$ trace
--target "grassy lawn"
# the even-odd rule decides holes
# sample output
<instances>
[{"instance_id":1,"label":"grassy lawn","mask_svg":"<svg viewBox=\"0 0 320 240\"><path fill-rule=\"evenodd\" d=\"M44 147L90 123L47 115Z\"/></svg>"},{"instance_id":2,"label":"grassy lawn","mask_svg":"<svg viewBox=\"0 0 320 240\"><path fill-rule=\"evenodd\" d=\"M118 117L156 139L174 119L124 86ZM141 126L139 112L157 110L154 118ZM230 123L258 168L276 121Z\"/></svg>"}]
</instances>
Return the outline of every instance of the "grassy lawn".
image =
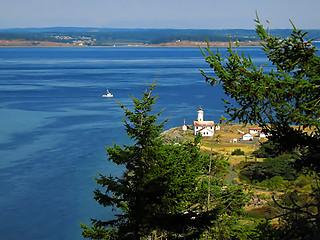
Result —
<instances>
[{"instance_id":1,"label":"grassy lawn","mask_svg":"<svg viewBox=\"0 0 320 240\"><path fill-rule=\"evenodd\" d=\"M240 124L229 124L227 125L221 125L219 131L215 131L215 136L211 137L203 137L202 142L202 149L206 151L211 151L211 149L216 152L226 154L230 154L236 149L240 148L245 154L250 155L259 148L259 141L265 141L264 139L260 139L255 136L253 141L241 141L242 134L249 132L249 128L256 128L256 125L250 125L244 126ZM193 131L189 125L189 129L185 133L180 129L176 127L176 131L180 131L183 139L190 140L194 139ZM236 139L237 143L233 143L234 139Z\"/></svg>"},{"instance_id":2,"label":"grassy lawn","mask_svg":"<svg viewBox=\"0 0 320 240\"><path fill-rule=\"evenodd\" d=\"M250 128L258 128L254 125L249 125L245 126L238 124L230 124L228 125L220 125L220 130L215 132L214 137L203 137L201 141L201 149L207 153L216 152L227 156L234 172L238 174L243 166L248 162L259 162L265 160L257 158L253 155L254 151L258 150L261 142L266 141L266 139L261 139L256 136L255 135L253 141L239 141L244 133L248 133ZM252 201L246 208L246 210L251 217L264 219L266 217L275 217L280 209L272 202L271 196L279 197L284 193L281 191L272 191L269 189L263 187L249 184L252 191ZM175 140L176 142L185 140L192 141L195 137L193 134L192 126L188 126L188 130L185 132L179 127L167 131L166 137L171 140ZM238 149L242 150L245 155L231 155L234 150ZM238 184L246 184L237 177L234 179L240 183ZM264 204L256 204L258 199L262 200ZM225 177L228 178L231 173L230 171ZM274 223L278 224L276 219ZM236 141L232 140L236 139Z\"/></svg>"}]
</instances>

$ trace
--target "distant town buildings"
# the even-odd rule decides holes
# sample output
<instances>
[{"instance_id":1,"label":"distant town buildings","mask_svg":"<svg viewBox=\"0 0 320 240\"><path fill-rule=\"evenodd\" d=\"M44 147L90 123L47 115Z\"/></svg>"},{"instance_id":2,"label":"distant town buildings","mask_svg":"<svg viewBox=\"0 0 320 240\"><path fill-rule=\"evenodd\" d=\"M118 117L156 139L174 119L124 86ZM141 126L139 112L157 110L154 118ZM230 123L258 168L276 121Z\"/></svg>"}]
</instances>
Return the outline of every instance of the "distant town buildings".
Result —
<instances>
[{"instance_id":1,"label":"distant town buildings","mask_svg":"<svg viewBox=\"0 0 320 240\"><path fill-rule=\"evenodd\" d=\"M51 37L55 38L57 40L68 43L81 46L89 46L95 43L96 39L94 39L91 37L83 36L79 36L75 37L67 35L55 35Z\"/></svg>"}]
</instances>

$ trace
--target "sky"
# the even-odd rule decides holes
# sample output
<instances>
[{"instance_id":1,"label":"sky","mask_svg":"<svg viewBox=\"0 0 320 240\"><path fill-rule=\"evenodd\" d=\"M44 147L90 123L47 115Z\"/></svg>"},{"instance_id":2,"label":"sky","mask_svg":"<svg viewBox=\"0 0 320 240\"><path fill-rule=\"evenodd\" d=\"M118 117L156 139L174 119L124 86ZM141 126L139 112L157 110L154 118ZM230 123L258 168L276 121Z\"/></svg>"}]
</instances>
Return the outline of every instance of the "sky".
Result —
<instances>
[{"instance_id":1,"label":"sky","mask_svg":"<svg viewBox=\"0 0 320 240\"><path fill-rule=\"evenodd\" d=\"M261 21L266 25L266 20L269 20L271 28L292 28L289 20L292 20L296 27L300 29L320 29L320 19L319 15L320 7L320 0L314 0L199 0L0 0L0 29L13 28L48 27L85 27L114 28L163 28L186 29L254 29L255 25L254 19L257 11Z\"/></svg>"}]
</instances>

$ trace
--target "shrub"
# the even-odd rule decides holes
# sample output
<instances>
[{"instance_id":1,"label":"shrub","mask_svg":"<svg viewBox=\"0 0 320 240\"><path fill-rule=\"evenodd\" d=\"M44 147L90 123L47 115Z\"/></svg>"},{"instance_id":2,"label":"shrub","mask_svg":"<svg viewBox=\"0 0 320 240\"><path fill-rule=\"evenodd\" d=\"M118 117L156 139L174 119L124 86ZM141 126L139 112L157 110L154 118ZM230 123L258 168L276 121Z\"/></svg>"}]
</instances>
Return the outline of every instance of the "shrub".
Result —
<instances>
[{"instance_id":1,"label":"shrub","mask_svg":"<svg viewBox=\"0 0 320 240\"><path fill-rule=\"evenodd\" d=\"M238 148L239 149L235 149L232 153L231 155L245 155L245 152Z\"/></svg>"},{"instance_id":2,"label":"shrub","mask_svg":"<svg viewBox=\"0 0 320 240\"><path fill-rule=\"evenodd\" d=\"M275 176L270 179L263 180L260 184L261 186L266 187L270 189L277 189L282 188L284 183L285 183L285 180L280 176Z\"/></svg>"},{"instance_id":3,"label":"shrub","mask_svg":"<svg viewBox=\"0 0 320 240\"><path fill-rule=\"evenodd\" d=\"M295 181L295 185L301 188L302 188L308 185L311 185L313 181L313 178L310 176L300 175Z\"/></svg>"}]
</instances>

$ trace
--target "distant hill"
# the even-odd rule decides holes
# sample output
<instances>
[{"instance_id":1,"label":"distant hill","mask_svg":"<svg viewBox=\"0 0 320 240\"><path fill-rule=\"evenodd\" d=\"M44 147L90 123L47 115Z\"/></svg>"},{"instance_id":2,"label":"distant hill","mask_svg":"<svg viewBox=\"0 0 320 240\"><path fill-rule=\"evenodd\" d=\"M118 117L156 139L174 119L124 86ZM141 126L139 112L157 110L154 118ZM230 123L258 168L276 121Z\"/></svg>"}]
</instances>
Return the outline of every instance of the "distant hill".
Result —
<instances>
[{"instance_id":1,"label":"distant hill","mask_svg":"<svg viewBox=\"0 0 320 240\"><path fill-rule=\"evenodd\" d=\"M228 42L229 36L233 42L237 39L242 42L257 41L258 39L255 30L243 29L228 29L220 30L198 29L135 29L113 28L70 27L51 27L49 28L22 28L0 29L0 40L11 40L34 41L34 42L41 41L55 42L73 44L80 44L92 46L101 46L119 43L157 44L178 41L204 41L207 37L209 41L220 42ZM286 37L291 33L291 29L271 29L271 33L276 36ZM320 29L310 29L308 36L315 39L316 41L320 41Z\"/></svg>"},{"instance_id":2,"label":"distant hill","mask_svg":"<svg viewBox=\"0 0 320 240\"><path fill-rule=\"evenodd\" d=\"M121 31L125 30L129 30L131 29L113 28L103 28L83 27L48 27L46 28L16 28L0 29L0 32L17 33L36 33L53 32L68 33L68 32L72 33L77 32L98 32L102 31L103 32Z\"/></svg>"}]
</instances>

